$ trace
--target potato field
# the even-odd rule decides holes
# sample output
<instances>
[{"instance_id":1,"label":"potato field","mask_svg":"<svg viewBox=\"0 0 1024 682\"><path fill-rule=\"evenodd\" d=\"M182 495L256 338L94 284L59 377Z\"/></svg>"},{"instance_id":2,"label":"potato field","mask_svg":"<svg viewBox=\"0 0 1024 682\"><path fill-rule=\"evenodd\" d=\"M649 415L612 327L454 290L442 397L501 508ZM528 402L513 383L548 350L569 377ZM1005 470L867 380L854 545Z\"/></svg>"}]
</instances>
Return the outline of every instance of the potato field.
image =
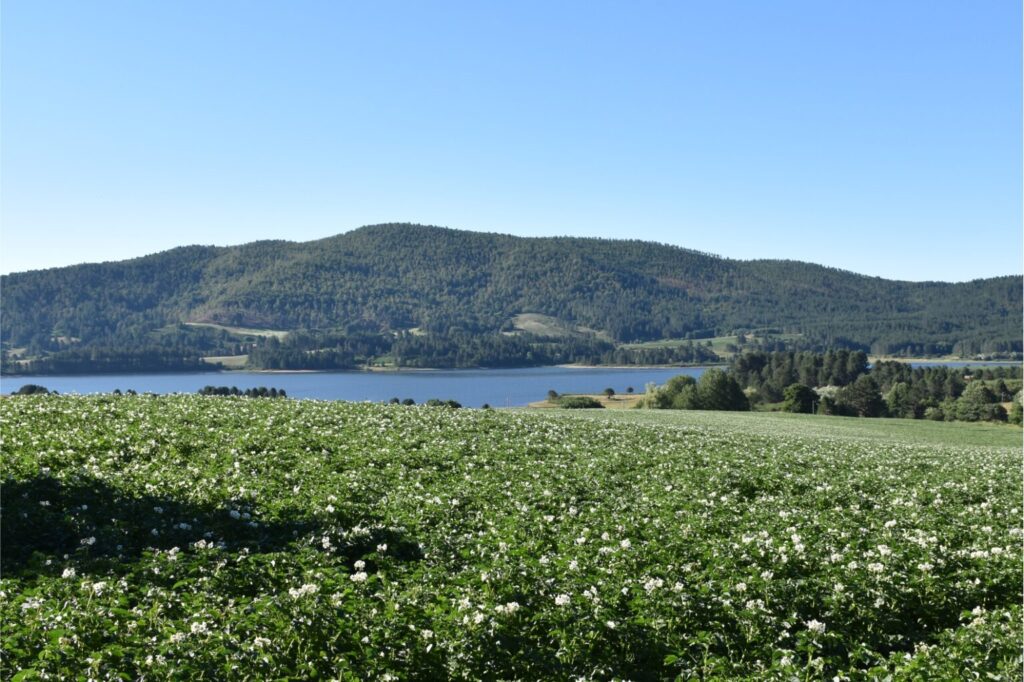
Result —
<instances>
[{"instance_id":1,"label":"potato field","mask_svg":"<svg viewBox=\"0 0 1024 682\"><path fill-rule=\"evenodd\" d=\"M861 437L875 420L858 420L856 437L829 418L762 419L731 430L728 416L618 415L608 419L520 411L193 396L29 396L0 399L2 504L0 604L2 679L123 680L875 680L1021 679L1022 505L1020 430L1007 426L972 443L970 425L947 424L949 436L915 440L912 423L894 437Z\"/></svg>"}]
</instances>

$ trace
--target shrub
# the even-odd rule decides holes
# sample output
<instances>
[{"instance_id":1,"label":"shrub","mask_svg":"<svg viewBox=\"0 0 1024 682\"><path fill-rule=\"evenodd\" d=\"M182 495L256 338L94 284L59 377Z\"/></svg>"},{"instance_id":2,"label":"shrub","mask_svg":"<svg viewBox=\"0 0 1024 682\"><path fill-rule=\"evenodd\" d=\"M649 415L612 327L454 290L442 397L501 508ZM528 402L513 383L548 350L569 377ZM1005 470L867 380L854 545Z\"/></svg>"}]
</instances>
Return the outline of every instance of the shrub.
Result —
<instances>
[{"instance_id":1,"label":"shrub","mask_svg":"<svg viewBox=\"0 0 1024 682\"><path fill-rule=\"evenodd\" d=\"M603 408L603 405L596 399L586 396L564 396L559 401L559 406L568 409L582 409Z\"/></svg>"},{"instance_id":2,"label":"shrub","mask_svg":"<svg viewBox=\"0 0 1024 682\"><path fill-rule=\"evenodd\" d=\"M816 396L813 390L807 385L799 383L795 383L788 386L784 391L784 402L782 408L786 412L810 414L813 410L813 406Z\"/></svg>"},{"instance_id":3,"label":"shrub","mask_svg":"<svg viewBox=\"0 0 1024 682\"><path fill-rule=\"evenodd\" d=\"M26 384L19 389L15 394L18 395L37 395L35 394L43 395L51 393L48 389L42 386L33 384Z\"/></svg>"}]
</instances>

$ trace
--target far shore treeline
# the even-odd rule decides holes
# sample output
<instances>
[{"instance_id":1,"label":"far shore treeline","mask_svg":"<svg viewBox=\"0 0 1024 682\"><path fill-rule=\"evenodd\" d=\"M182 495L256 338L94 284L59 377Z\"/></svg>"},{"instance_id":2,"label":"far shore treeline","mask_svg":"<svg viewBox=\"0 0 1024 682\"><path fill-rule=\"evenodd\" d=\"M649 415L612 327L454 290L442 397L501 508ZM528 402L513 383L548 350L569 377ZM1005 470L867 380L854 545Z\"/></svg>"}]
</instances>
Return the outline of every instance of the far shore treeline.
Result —
<instances>
[{"instance_id":1,"label":"far shore treeline","mask_svg":"<svg viewBox=\"0 0 1024 682\"><path fill-rule=\"evenodd\" d=\"M1020 359L1022 351L1022 277L1006 276L960 283L894 281L793 261L738 261L686 249L647 242L568 238L523 238L406 224L374 225L315 242L266 241L231 247L188 246L132 260L11 274L0 277L0 372L6 375L181 371L227 368L312 370L366 367L523 367L566 363L620 365L675 365L726 362L741 351L848 349L882 356Z\"/></svg>"},{"instance_id":2,"label":"far shore treeline","mask_svg":"<svg viewBox=\"0 0 1024 682\"><path fill-rule=\"evenodd\" d=\"M837 350L822 354L806 352L746 353L736 358L727 370L711 369L696 379L685 375L672 378L663 387L649 386L638 407L662 409L728 410L773 409L796 413L864 417L888 417L950 421L1008 421L1022 424L1022 366L967 367L955 368L941 366L915 367L897 361L884 361L869 365L867 355L860 351Z\"/></svg>"}]
</instances>

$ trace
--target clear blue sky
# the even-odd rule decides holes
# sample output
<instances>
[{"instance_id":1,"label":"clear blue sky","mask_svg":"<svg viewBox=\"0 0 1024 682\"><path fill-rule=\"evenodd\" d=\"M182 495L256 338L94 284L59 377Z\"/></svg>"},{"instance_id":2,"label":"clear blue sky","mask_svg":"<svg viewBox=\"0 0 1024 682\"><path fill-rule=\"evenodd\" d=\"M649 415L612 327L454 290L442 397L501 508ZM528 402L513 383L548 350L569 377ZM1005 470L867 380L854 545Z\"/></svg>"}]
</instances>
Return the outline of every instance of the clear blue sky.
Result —
<instances>
[{"instance_id":1,"label":"clear blue sky","mask_svg":"<svg viewBox=\"0 0 1024 682\"><path fill-rule=\"evenodd\" d=\"M957 280L1022 272L1021 7L1017 0L825 2L438 2L80 1L4 0L2 8L2 185L0 269L6 272L136 256L186 244L235 244L269 237L308 241L378 222L408 221L522 235L573 235L654 240L741 258L793 258L891 278Z\"/></svg>"}]
</instances>

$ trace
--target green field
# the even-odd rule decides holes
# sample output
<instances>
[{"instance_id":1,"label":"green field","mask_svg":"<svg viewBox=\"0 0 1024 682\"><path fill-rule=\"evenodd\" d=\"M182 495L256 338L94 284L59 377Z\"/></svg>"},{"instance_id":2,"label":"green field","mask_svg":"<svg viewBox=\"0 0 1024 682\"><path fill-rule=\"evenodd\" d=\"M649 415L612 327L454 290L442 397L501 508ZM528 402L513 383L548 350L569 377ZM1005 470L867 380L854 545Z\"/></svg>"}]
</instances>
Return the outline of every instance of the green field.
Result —
<instances>
[{"instance_id":1,"label":"green field","mask_svg":"<svg viewBox=\"0 0 1024 682\"><path fill-rule=\"evenodd\" d=\"M1021 430L1008 427L762 414L631 411L493 411L308 401L180 396L43 396L0 399L3 489L0 609L2 679L356 679L904 680L1021 679Z\"/></svg>"},{"instance_id":2,"label":"green field","mask_svg":"<svg viewBox=\"0 0 1024 682\"><path fill-rule=\"evenodd\" d=\"M611 341L606 333L564 321L552 316L533 313L523 313L515 316L512 320L515 330L550 337L576 336L593 334L602 339Z\"/></svg>"},{"instance_id":3,"label":"green field","mask_svg":"<svg viewBox=\"0 0 1024 682\"><path fill-rule=\"evenodd\" d=\"M242 369L246 366L248 355L235 355L231 356L207 356L202 358L202 361L211 364L219 364L228 369Z\"/></svg>"},{"instance_id":4,"label":"green field","mask_svg":"<svg viewBox=\"0 0 1024 682\"><path fill-rule=\"evenodd\" d=\"M280 339L284 339L289 335L289 331L268 329L229 326L211 323L190 322L186 322L185 325L193 327L221 330L236 336L243 337L274 337Z\"/></svg>"},{"instance_id":5,"label":"green field","mask_svg":"<svg viewBox=\"0 0 1024 682\"><path fill-rule=\"evenodd\" d=\"M881 419L795 414L780 412L725 412L682 410L632 410L614 413L598 410L560 411L567 418L610 420L657 427L708 429L734 434L808 438L828 442L836 440L867 441L913 445L990 446L1021 449L1022 445L1022 429L1016 426L992 422L944 422L904 419Z\"/></svg>"},{"instance_id":6,"label":"green field","mask_svg":"<svg viewBox=\"0 0 1024 682\"><path fill-rule=\"evenodd\" d=\"M727 346L738 344L738 336L732 335L700 339L665 339L641 343L623 344L622 348L631 349L658 348L672 348L684 346L690 343L697 345L710 342L712 351L724 359L731 358L735 353L727 349ZM771 338L778 341L787 342L801 338L801 334L772 334ZM763 341L764 337L749 333L746 338L753 342Z\"/></svg>"}]
</instances>

